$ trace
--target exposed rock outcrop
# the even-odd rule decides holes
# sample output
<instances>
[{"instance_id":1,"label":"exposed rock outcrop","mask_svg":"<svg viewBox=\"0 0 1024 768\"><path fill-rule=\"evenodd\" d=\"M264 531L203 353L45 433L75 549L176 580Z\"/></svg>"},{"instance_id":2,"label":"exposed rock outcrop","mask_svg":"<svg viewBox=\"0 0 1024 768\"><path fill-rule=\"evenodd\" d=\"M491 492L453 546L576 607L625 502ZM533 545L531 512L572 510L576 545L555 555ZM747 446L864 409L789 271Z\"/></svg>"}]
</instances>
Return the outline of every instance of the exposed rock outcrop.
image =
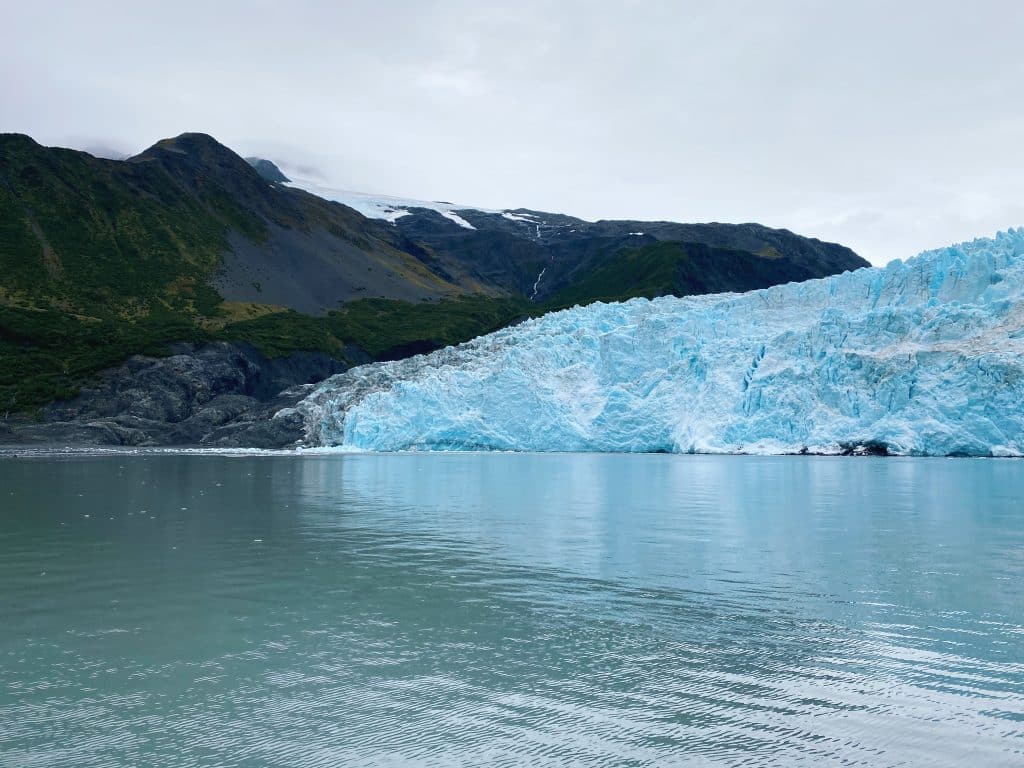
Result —
<instances>
[{"instance_id":1,"label":"exposed rock outcrop","mask_svg":"<svg viewBox=\"0 0 1024 768\"><path fill-rule=\"evenodd\" d=\"M270 359L248 344L217 343L200 346L180 344L165 358L134 356L120 366L103 372L94 386L85 389L73 400L56 402L43 409L39 420L9 420L0 423L0 442L151 446L162 445L276 448L292 445L303 435L302 417L288 411L308 390L308 385L345 370L346 364L321 352L295 352L287 356Z\"/></svg>"}]
</instances>

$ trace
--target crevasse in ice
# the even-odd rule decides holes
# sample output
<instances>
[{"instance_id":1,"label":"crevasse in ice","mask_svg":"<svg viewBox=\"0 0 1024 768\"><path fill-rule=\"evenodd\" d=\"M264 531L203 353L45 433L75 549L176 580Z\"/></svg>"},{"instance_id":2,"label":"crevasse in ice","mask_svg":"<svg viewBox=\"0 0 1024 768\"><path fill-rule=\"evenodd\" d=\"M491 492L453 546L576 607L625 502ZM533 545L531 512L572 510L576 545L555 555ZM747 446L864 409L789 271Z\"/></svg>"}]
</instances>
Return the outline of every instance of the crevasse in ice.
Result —
<instances>
[{"instance_id":1,"label":"crevasse in ice","mask_svg":"<svg viewBox=\"0 0 1024 768\"><path fill-rule=\"evenodd\" d=\"M306 419L308 444L374 450L667 451L671 452L838 453L866 445L902 455L1023 455L1024 439L1024 228L922 254L905 262L747 293L593 304L547 315L455 347L401 361L362 366L322 382L299 406Z\"/></svg>"}]
</instances>

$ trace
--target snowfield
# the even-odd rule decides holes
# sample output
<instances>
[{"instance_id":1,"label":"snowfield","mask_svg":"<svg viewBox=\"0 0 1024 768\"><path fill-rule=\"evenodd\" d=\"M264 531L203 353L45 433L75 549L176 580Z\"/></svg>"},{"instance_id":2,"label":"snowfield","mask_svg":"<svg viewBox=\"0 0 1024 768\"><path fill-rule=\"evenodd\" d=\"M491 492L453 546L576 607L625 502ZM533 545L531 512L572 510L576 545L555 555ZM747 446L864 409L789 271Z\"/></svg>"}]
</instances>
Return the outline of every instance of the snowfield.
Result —
<instances>
[{"instance_id":1,"label":"snowfield","mask_svg":"<svg viewBox=\"0 0 1024 768\"><path fill-rule=\"evenodd\" d=\"M839 453L861 450L917 455L1022 456L1024 445L1024 228L927 253L908 261L748 293L597 304L550 314L455 347L401 361L363 366L324 381L298 406L306 419L309 445L368 450L658 451L724 453Z\"/></svg>"},{"instance_id":2,"label":"snowfield","mask_svg":"<svg viewBox=\"0 0 1024 768\"><path fill-rule=\"evenodd\" d=\"M400 217L410 215L414 209L426 209L435 211L463 228L473 230L474 226L456 212L471 210L496 214L500 211L436 201L426 201L383 195L364 193L321 186L305 180L286 182L286 186L294 187L309 192L325 199L341 203L354 209L367 218L380 219L393 224Z\"/></svg>"}]
</instances>

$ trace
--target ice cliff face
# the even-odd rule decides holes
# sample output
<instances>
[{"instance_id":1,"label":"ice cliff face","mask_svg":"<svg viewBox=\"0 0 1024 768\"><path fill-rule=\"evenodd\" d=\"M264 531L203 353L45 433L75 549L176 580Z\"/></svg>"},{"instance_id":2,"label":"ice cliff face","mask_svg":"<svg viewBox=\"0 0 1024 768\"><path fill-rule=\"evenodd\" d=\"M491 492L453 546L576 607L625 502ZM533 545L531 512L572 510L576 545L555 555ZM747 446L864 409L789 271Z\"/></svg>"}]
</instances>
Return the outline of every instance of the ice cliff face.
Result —
<instances>
[{"instance_id":1,"label":"ice cliff face","mask_svg":"<svg viewBox=\"0 0 1024 768\"><path fill-rule=\"evenodd\" d=\"M326 380L301 403L310 444L376 450L488 449L553 451L796 452L839 453L864 445L900 454L949 455L1023 455L1024 444L1024 228L927 253L906 262L747 293L594 305L550 314L452 348L398 362L364 366Z\"/></svg>"}]
</instances>

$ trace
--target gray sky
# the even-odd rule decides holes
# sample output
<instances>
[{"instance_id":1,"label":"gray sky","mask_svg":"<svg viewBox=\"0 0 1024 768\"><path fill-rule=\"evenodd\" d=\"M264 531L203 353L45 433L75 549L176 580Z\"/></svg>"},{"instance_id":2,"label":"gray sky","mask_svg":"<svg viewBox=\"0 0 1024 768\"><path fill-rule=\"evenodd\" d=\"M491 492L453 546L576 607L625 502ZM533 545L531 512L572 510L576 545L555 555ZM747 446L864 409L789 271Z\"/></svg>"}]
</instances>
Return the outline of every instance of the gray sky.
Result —
<instances>
[{"instance_id":1,"label":"gray sky","mask_svg":"<svg viewBox=\"0 0 1024 768\"><path fill-rule=\"evenodd\" d=\"M43 143L130 153L180 131L206 131L242 154L260 154L290 168L315 169L324 184L341 188L500 207L523 206L596 218L671 219L681 221L756 221L847 244L876 263L1024 223L1024 2L901 2L696 2L427 0L247 2L65 2L0 0L0 131L26 132Z\"/></svg>"}]
</instances>

